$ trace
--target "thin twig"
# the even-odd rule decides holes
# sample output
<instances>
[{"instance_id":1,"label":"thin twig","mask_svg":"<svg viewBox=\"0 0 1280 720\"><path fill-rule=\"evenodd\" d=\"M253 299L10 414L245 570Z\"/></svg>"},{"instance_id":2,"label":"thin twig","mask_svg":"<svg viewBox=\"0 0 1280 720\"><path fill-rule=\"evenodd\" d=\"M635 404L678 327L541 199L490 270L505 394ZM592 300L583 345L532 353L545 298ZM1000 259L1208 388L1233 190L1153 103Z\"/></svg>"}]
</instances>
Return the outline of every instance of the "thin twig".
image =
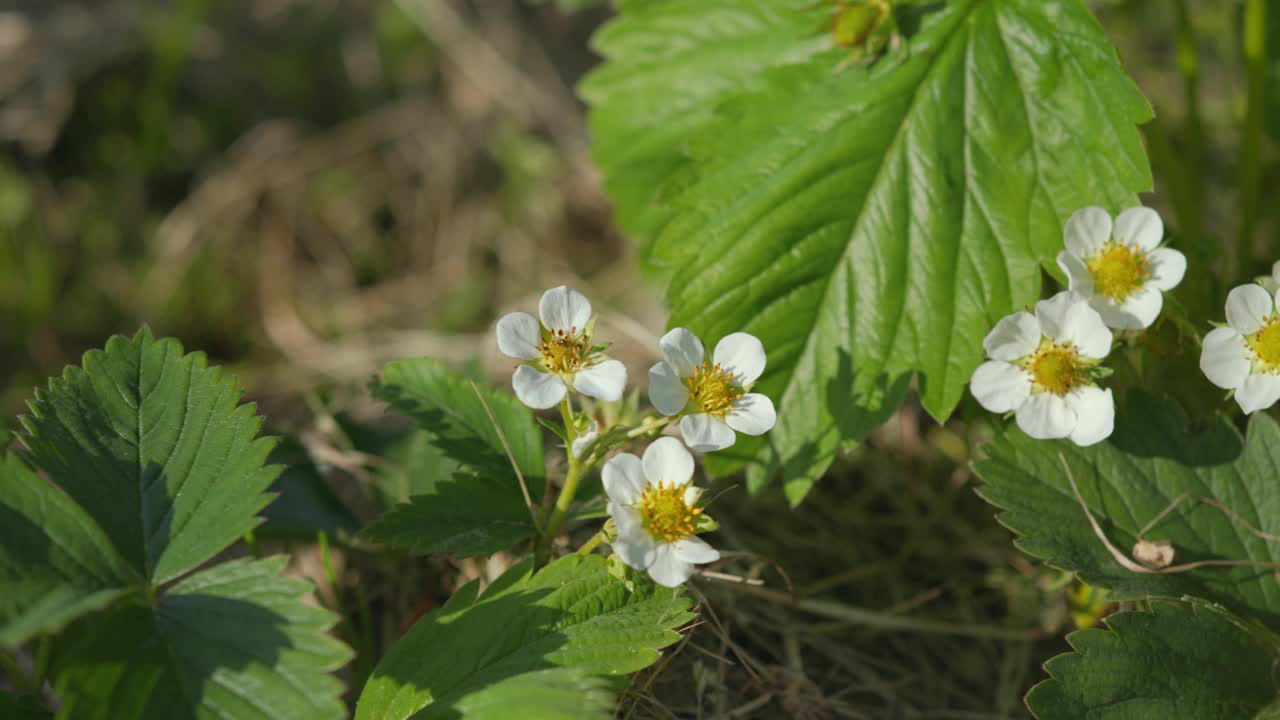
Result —
<instances>
[{"instance_id":1,"label":"thin twig","mask_svg":"<svg viewBox=\"0 0 1280 720\"><path fill-rule=\"evenodd\" d=\"M1184 572L1203 567L1233 567L1238 566L1261 567L1280 569L1280 563L1261 561L1211 559L1191 562L1159 569L1148 568L1135 562L1118 550L1111 542L1102 529L1083 499L1064 454L1060 452L1059 457L1076 498L1097 536L1118 564L1130 571L1141 574L1171 574ZM1221 509L1226 510L1223 506L1214 502L1210 502Z\"/></svg>"},{"instance_id":2,"label":"thin twig","mask_svg":"<svg viewBox=\"0 0 1280 720\"><path fill-rule=\"evenodd\" d=\"M1262 539L1273 541L1280 542L1280 536L1273 535L1262 531L1256 528L1241 516L1221 503L1213 499L1205 497L1200 497L1199 501L1215 507L1249 530L1253 534Z\"/></svg>"},{"instance_id":3,"label":"thin twig","mask_svg":"<svg viewBox=\"0 0 1280 720\"><path fill-rule=\"evenodd\" d=\"M1137 534L1137 539L1143 539L1146 533L1151 530L1154 526L1191 495L1188 493L1183 493L1145 525Z\"/></svg>"},{"instance_id":4,"label":"thin twig","mask_svg":"<svg viewBox=\"0 0 1280 720\"><path fill-rule=\"evenodd\" d=\"M697 575L709 579L733 583L760 586L764 585L764 580L759 578L752 578L709 570L697 570Z\"/></svg>"},{"instance_id":5,"label":"thin twig","mask_svg":"<svg viewBox=\"0 0 1280 720\"><path fill-rule=\"evenodd\" d=\"M529 511L535 528L540 533L542 529L537 507L532 500L527 484L515 459L507 439L491 408L481 393L476 381L470 381L472 388L485 410L502 444L511 465L517 477L524 500Z\"/></svg>"}]
</instances>

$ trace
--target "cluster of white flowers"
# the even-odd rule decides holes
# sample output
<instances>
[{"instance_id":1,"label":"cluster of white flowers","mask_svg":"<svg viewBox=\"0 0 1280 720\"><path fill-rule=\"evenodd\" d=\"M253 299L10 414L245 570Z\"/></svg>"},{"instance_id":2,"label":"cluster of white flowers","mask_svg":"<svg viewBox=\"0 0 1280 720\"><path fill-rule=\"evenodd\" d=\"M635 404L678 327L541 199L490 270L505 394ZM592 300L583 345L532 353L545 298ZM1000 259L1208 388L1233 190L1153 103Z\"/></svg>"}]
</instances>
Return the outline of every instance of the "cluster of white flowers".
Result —
<instances>
[{"instance_id":1,"label":"cluster of white flowers","mask_svg":"<svg viewBox=\"0 0 1280 720\"><path fill-rule=\"evenodd\" d=\"M989 360L977 368L971 380L970 391L984 408L997 413L1014 412L1018 426L1030 437L1041 439L1067 438L1084 447L1109 437L1114 427L1115 406L1111 391L1097 385L1107 372L1101 364L1111 351L1113 336L1111 330L1142 330L1151 325L1163 309L1163 293L1179 285L1186 271L1186 257L1176 250L1160 247L1164 227L1157 213L1145 207L1126 209L1115 220L1102 208L1090 207L1076 212L1064 226L1064 249L1056 260L1070 281L1068 290L1038 303L1032 312L1017 312L1000 320L983 341Z\"/></svg>"},{"instance_id":2,"label":"cluster of white flowers","mask_svg":"<svg viewBox=\"0 0 1280 720\"><path fill-rule=\"evenodd\" d=\"M617 531L612 543L619 558L630 567L647 572L657 584L674 587L686 581L697 564L717 561L721 555L696 534L710 524L700 503L701 490L692 484L694 458L685 446L705 453L732 446L738 432L760 436L776 423L775 407L767 396L749 391L766 367L766 355L761 341L741 331L721 338L708 362L701 341L686 328L677 328L664 335L658 346L664 359L649 370L649 398L668 424L676 424L685 443L670 435L653 441L640 457L624 452L611 457L602 468L602 480L609 500L607 509ZM606 402L620 399L628 377L622 363L605 355L608 346L593 344L594 319L589 301L575 290L563 286L546 291L539 304L540 320L523 311L501 317L496 327L498 349L521 362L512 376L516 397L533 409L547 409L563 403L569 418L573 414L567 401L571 390ZM603 432L594 421L570 443L571 462L581 461Z\"/></svg>"}]
</instances>

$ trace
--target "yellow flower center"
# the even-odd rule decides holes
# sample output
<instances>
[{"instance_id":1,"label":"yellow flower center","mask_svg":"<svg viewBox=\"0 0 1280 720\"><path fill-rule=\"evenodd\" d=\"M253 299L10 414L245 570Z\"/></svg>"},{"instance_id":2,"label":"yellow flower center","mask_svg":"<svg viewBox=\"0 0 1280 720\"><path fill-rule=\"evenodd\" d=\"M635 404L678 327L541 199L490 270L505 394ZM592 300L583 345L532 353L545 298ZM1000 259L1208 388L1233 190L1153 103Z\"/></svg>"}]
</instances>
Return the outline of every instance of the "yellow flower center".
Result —
<instances>
[{"instance_id":1,"label":"yellow flower center","mask_svg":"<svg viewBox=\"0 0 1280 720\"><path fill-rule=\"evenodd\" d=\"M1142 288L1151 277L1151 263L1146 253L1123 243L1111 240L1084 263L1092 275L1095 287L1098 293L1116 302L1121 302L1138 290Z\"/></svg>"},{"instance_id":2,"label":"yellow flower center","mask_svg":"<svg viewBox=\"0 0 1280 720\"><path fill-rule=\"evenodd\" d=\"M590 343L585 334L578 335L575 327L568 332L561 330L548 330L537 348L542 366L549 372L559 374L573 373L590 364Z\"/></svg>"},{"instance_id":3,"label":"yellow flower center","mask_svg":"<svg viewBox=\"0 0 1280 720\"><path fill-rule=\"evenodd\" d=\"M713 415L723 415L735 401L743 396L743 390L732 382L734 374L723 370L720 364L712 366L705 361L691 378L686 379L691 401L701 412Z\"/></svg>"},{"instance_id":4,"label":"yellow flower center","mask_svg":"<svg viewBox=\"0 0 1280 720\"><path fill-rule=\"evenodd\" d=\"M1058 343L1046 338L1041 343L1037 351L1024 360L1023 365L1032 375L1034 392L1048 392L1062 397L1086 381L1088 364L1076 351L1071 343Z\"/></svg>"},{"instance_id":5,"label":"yellow flower center","mask_svg":"<svg viewBox=\"0 0 1280 720\"><path fill-rule=\"evenodd\" d=\"M1245 338L1249 348L1254 354L1265 371L1272 372L1280 372L1280 314L1275 314L1270 317L1259 331Z\"/></svg>"},{"instance_id":6,"label":"yellow flower center","mask_svg":"<svg viewBox=\"0 0 1280 720\"><path fill-rule=\"evenodd\" d=\"M662 542L674 542L694 534L697 517L702 514L702 508L688 505L685 501L685 486L669 483L660 483L646 487L638 503L642 525L655 540Z\"/></svg>"}]
</instances>

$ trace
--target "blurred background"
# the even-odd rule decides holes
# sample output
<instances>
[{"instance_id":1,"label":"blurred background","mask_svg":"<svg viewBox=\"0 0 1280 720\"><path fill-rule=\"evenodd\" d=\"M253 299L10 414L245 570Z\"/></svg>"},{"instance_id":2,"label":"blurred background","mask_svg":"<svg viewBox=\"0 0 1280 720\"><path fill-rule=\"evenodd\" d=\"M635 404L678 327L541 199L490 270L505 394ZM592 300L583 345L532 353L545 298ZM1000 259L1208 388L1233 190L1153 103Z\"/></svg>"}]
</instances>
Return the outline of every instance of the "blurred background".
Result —
<instances>
[{"instance_id":1,"label":"blurred background","mask_svg":"<svg viewBox=\"0 0 1280 720\"><path fill-rule=\"evenodd\" d=\"M511 366L497 355L490 326L503 311L532 307L543 288L566 283L587 293L635 378L652 362L665 321L659 274L641 266L609 220L574 84L596 63L588 37L612 12L604 2L508 0L3 0L0 13L0 415L11 428L35 387L114 333L132 334L143 323L230 368L284 442L280 457L294 468L279 481L283 495L256 541L295 555L295 570L318 581L317 600L347 618L335 631L359 651L345 681L358 690L386 644L468 578L491 576L511 560L500 555L486 563L379 553L347 541L354 529L448 470L445 460L367 396L368 381L388 359L430 355L504 385ZM847 452L804 504L791 512L776 491L752 499L733 481L722 483L720 546L733 551L719 570L765 583L702 581L693 590L705 604L701 622L660 665L638 676L625 693L619 716L635 718L1024 718L1021 695L1041 677L1040 662L1066 648L1062 635L1106 611L1105 598L1019 556L989 507L976 497L967 464L982 437L962 420L938 428L910 403L866 443ZM1241 228L1234 191L1245 93L1237 1L1090 2L1159 116L1145 131L1157 179L1156 205L1176 234L1232 238ZM1249 231L1268 236L1280 211L1265 194ZM1278 172L1268 144L1261 165L1265 188Z\"/></svg>"}]
</instances>

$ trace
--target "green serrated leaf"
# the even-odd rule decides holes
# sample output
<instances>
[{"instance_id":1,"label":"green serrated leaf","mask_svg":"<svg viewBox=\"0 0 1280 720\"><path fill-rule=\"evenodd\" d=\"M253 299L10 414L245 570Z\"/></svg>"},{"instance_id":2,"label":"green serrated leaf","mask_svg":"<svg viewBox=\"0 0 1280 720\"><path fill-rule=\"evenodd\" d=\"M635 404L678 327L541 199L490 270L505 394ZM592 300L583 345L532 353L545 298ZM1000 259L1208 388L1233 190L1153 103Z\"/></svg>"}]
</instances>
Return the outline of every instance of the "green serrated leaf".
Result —
<instances>
[{"instance_id":1,"label":"green serrated leaf","mask_svg":"<svg viewBox=\"0 0 1280 720\"><path fill-rule=\"evenodd\" d=\"M299 601L311 589L307 581L279 576L288 560L283 556L256 561L236 560L193 574L160 596L155 607L125 606L72 626L60 641L53 663L53 684L63 703L58 717L70 720L179 720L216 717L226 720L316 720L345 717L341 683L328 673L346 663L351 653L343 644L325 634L337 616Z\"/></svg>"},{"instance_id":2,"label":"green serrated leaf","mask_svg":"<svg viewBox=\"0 0 1280 720\"><path fill-rule=\"evenodd\" d=\"M1026 699L1029 707L1039 720L1194 720L1250 718L1276 699L1278 688L1272 675L1277 659L1275 641L1222 608L1204 603L1154 602L1150 611L1117 612L1106 619L1108 629L1084 629L1067 637L1075 652L1053 658L1044 666L1052 677L1033 688Z\"/></svg>"},{"instance_id":3,"label":"green serrated leaf","mask_svg":"<svg viewBox=\"0 0 1280 720\"><path fill-rule=\"evenodd\" d=\"M451 481L436 483L429 493L412 497L408 503L400 504L365 528L361 534L371 541L410 548L419 553L447 552L463 557L494 554L532 536L536 532L530 513L519 491L513 491L509 480L488 478L468 473L457 473Z\"/></svg>"},{"instance_id":4,"label":"green serrated leaf","mask_svg":"<svg viewBox=\"0 0 1280 720\"><path fill-rule=\"evenodd\" d=\"M924 406L936 419L949 417L982 355L982 337L1000 317L1040 297L1042 267L1052 270L1066 218L1079 207L1096 203L1114 210L1137 203L1135 192L1151 187L1151 175L1136 125L1150 118L1151 108L1126 76L1109 41L1080 0L956 0L927 15L903 47L869 67L845 68L846 52L801 53L806 62L758 73L756 91L722 102L717 122L704 122L692 133L675 126L691 157L690 171L669 181L679 185L678 208L654 249L675 271L668 293L673 309L671 324L687 326L709 342L741 329L761 337L769 356L768 368L755 390L775 399L779 424L761 441L753 484L781 470L794 503L830 463L841 441L860 438L898 406L910 376L917 375ZM672 71L651 85L634 89L632 109L661 107L681 76ZM644 148L646 137L628 137L615 121L594 127L599 146L620 142ZM686 71L706 82L716 66L692 65ZM614 59L602 73L624 74L629 69ZM627 46L621 22L609 44ZM796 3L771 3L781 14ZM787 37L790 26L778 21L779 37ZM611 153L597 150L607 170Z\"/></svg>"},{"instance_id":5,"label":"green serrated leaf","mask_svg":"<svg viewBox=\"0 0 1280 720\"><path fill-rule=\"evenodd\" d=\"M466 720L509 720L516 717L525 720L607 720L613 717L614 698L606 679L588 674L579 669L566 667L536 671L510 677L462 696L453 704L457 716Z\"/></svg>"},{"instance_id":6,"label":"green serrated leaf","mask_svg":"<svg viewBox=\"0 0 1280 720\"><path fill-rule=\"evenodd\" d=\"M1176 552L1175 564L1201 560L1280 562L1280 544L1253 535L1243 523L1267 533L1280 535L1280 425L1265 413L1252 416L1246 440L1221 416L1202 422L1192 421L1175 403L1132 392L1128 402L1118 410L1115 434L1105 443L1081 449L1068 442L1036 441L1011 427L988 448L989 457L974 466L984 483L979 494L1003 510L998 519L1017 534L1021 550L1054 566L1078 573L1087 583L1111 589L1116 600L1161 596L1176 598L1188 595L1209 599L1242 614L1258 617L1274 628L1280 628L1280 587L1275 570L1265 567L1204 567L1172 574L1139 574L1121 567L1096 536L1073 493L1058 455L1064 455L1083 498L1110 540L1123 553L1129 556L1139 531L1183 494L1189 496L1145 534L1149 541L1169 541ZM1200 498L1212 499L1238 516L1242 523Z\"/></svg>"},{"instance_id":7,"label":"green serrated leaf","mask_svg":"<svg viewBox=\"0 0 1280 720\"><path fill-rule=\"evenodd\" d=\"M516 463L527 480L545 478L541 435L531 411L508 393L477 384L452 372L443 363L425 358L392 362L387 365L373 387L373 394L416 420L421 428L432 434L434 443L450 457L488 477L510 478L512 491L519 493L511 463L483 403L476 393L476 387L496 418L509 444ZM541 488L542 482L530 482L530 489Z\"/></svg>"},{"instance_id":8,"label":"green serrated leaf","mask_svg":"<svg viewBox=\"0 0 1280 720\"><path fill-rule=\"evenodd\" d=\"M675 629L691 620L689 601L677 592L645 582L632 591L610 576L604 556L564 557L533 575L529 560L511 568L472 603L473 594L427 615L387 652L366 685L357 707L356 720L403 720L426 708L423 718L450 717L459 712L458 703L481 689L536 670L567 666L595 676L634 672L655 662L660 650L679 639Z\"/></svg>"},{"instance_id":9,"label":"green serrated leaf","mask_svg":"<svg viewBox=\"0 0 1280 720\"><path fill-rule=\"evenodd\" d=\"M122 559L94 521L75 502L9 454L0 456L0 588L0 646L15 646L40 633L53 632L82 615L103 608L131 590L144 585L146 581Z\"/></svg>"},{"instance_id":10,"label":"green serrated leaf","mask_svg":"<svg viewBox=\"0 0 1280 720\"><path fill-rule=\"evenodd\" d=\"M263 465L274 441L255 437L261 425L252 405L237 405L242 391L217 367L208 367L203 353L183 354L181 343L172 339L156 340L146 328L130 339L118 336L110 338L105 349L86 352L81 367L68 367L60 378L53 378L30 404L32 415L21 418L28 435L23 438L37 464L96 521L121 555L154 583L167 582L210 558L260 522L256 515L272 498L264 492L280 469Z\"/></svg>"},{"instance_id":11,"label":"green serrated leaf","mask_svg":"<svg viewBox=\"0 0 1280 720\"><path fill-rule=\"evenodd\" d=\"M660 0L624 4L621 14L593 36L593 47L608 61L587 77L578 90L592 107L588 122L594 139L593 157L605 174L604 185L615 204L618 224L648 247L673 211L661 192L664 182L684 165L687 139L716 120L715 109L721 100L752 87L766 68L801 62L833 45L824 25L830 13L824 4L773 0Z\"/></svg>"}]
</instances>

